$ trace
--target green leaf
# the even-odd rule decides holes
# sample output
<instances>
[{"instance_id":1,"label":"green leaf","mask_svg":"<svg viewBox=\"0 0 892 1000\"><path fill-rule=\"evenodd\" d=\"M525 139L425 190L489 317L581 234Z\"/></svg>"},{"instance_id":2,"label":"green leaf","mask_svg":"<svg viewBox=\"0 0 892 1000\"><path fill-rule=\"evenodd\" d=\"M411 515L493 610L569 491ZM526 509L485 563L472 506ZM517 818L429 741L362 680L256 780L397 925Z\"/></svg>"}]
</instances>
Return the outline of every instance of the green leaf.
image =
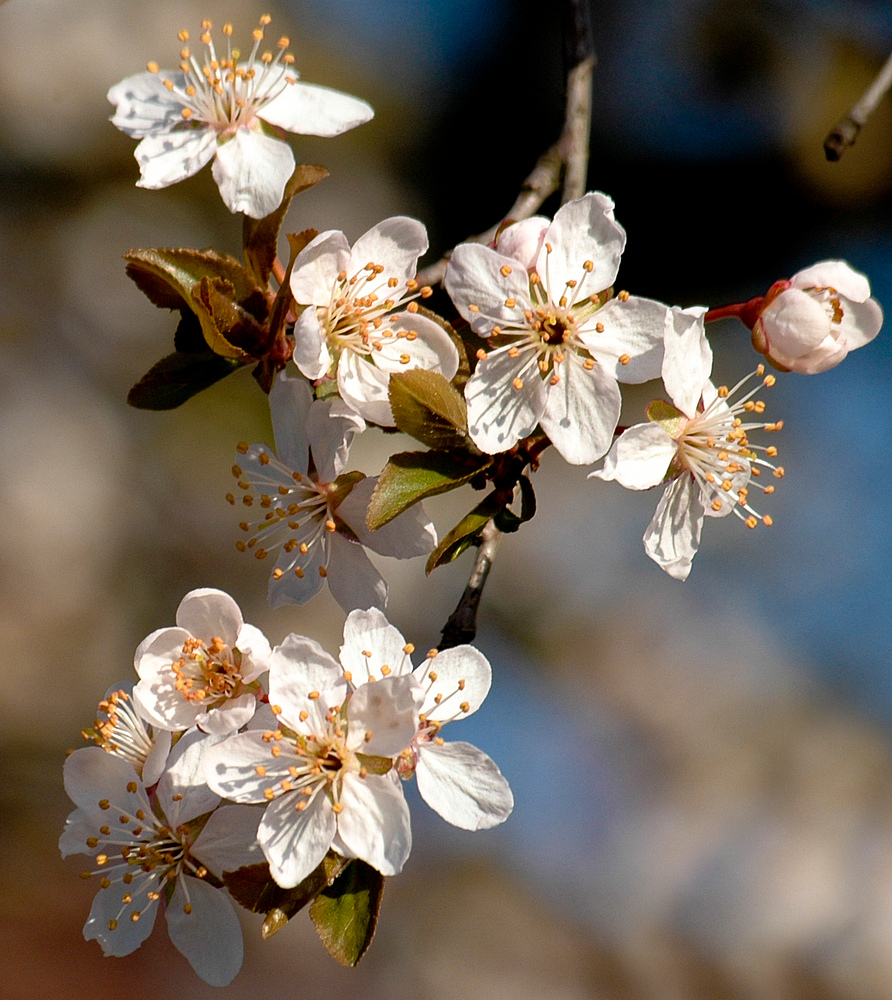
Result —
<instances>
[{"instance_id":1,"label":"green leaf","mask_svg":"<svg viewBox=\"0 0 892 1000\"><path fill-rule=\"evenodd\" d=\"M688 418L675 407L663 400L659 399L650 402L645 410L648 420L659 424L670 437L675 439L688 422Z\"/></svg>"},{"instance_id":2,"label":"green leaf","mask_svg":"<svg viewBox=\"0 0 892 1000\"><path fill-rule=\"evenodd\" d=\"M381 527L416 503L426 498L452 490L468 482L482 469L491 464L492 460L489 456L471 457L471 462L444 452L429 451L425 452L403 452L392 455L379 476L370 501L366 517L368 527L373 531Z\"/></svg>"},{"instance_id":3,"label":"green leaf","mask_svg":"<svg viewBox=\"0 0 892 1000\"><path fill-rule=\"evenodd\" d=\"M505 502L493 491L460 521L440 542L429 558L426 567L426 573L430 574L436 567L453 561L471 545L478 541L484 526L506 508Z\"/></svg>"},{"instance_id":4,"label":"green leaf","mask_svg":"<svg viewBox=\"0 0 892 1000\"><path fill-rule=\"evenodd\" d=\"M243 365L241 361L222 357L206 349L200 352L186 353L177 351L160 360L131 388L127 398L129 404L137 408L156 410L166 410L176 408L194 395L230 374Z\"/></svg>"},{"instance_id":5,"label":"green leaf","mask_svg":"<svg viewBox=\"0 0 892 1000\"><path fill-rule=\"evenodd\" d=\"M463 398L442 374L421 368L390 375L388 392L396 427L431 448L443 450L453 448L469 449L474 447L468 436L466 403Z\"/></svg>"},{"instance_id":6,"label":"green leaf","mask_svg":"<svg viewBox=\"0 0 892 1000\"><path fill-rule=\"evenodd\" d=\"M536 499L534 489L530 480L525 476L520 476L518 480L521 496L521 510L518 515L506 507L495 516L494 521L497 528L504 533L509 533L517 531L521 525L533 517L536 510Z\"/></svg>"},{"instance_id":7,"label":"green leaf","mask_svg":"<svg viewBox=\"0 0 892 1000\"><path fill-rule=\"evenodd\" d=\"M194 286L204 278L221 278L231 283L234 290L233 300L242 303L254 296L259 289L252 276L243 265L233 258L210 250L197 250L185 248L169 249L134 249L124 254L128 275L155 305L164 308L193 308L191 296Z\"/></svg>"},{"instance_id":8,"label":"green leaf","mask_svg":"<svg viewBox=\"0 0 892 1000\"><path fill-rule=\"evenodd\" d=\"M264 863L241 868L236 871L223 873L223 881L231 896L242 906L251 912L268 914L272 919L264 922L263 938L271 936L324 889L333 882L349 863L347 859L330 851L316 869L296 886L288 889L281 888L271 877L268 864Z\"/></svg>"},{"instance_id":9,"label":"green leaf","mask_svg":"<svg viewBox=\"0 0 892 1000\"><path fill-rule=\"evenodd\" d=\"M328 951L338 962L349 967L356 966L369 947L374 934L384 888L384 877L375 869L363 861L355 859L344 870L333 883L317 895L310 908L310 914L320 938Z\"/></svg>"},{"instance_id":10,"label":"green leaf","mask_svg":"<svg viewBox=\"0 0 892 1000\"><path fill-rule=\"evenodd\" d=\"M298 164L286 185L282 201L277 209L269 215L258 220L245 215L243 225L243 244L245 257L248 268L260 284L267 285L278 251L278 237L280 229L294 196L329 176L329 172L324 166L305 164Z\"/></svg>"}]
</instances>

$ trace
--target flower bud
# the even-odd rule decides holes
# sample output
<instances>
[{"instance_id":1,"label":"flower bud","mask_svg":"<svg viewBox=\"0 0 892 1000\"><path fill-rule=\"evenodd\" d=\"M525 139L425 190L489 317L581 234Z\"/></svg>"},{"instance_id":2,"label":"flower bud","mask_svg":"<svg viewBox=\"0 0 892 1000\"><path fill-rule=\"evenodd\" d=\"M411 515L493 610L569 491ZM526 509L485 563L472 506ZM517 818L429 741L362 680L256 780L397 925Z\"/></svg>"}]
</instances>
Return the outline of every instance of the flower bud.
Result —
<instances>
[{"instance_id":1,"label":"flower bud","mask_svg":"<svg viewBox=\"0 0 892 1000\"><path fill-rule=\"evenodd\" d=\"M870 342L877 334L882 324L882 310L877 301L871 297L868 279L842 261L824 261L797 273L789 282L778 282L764 298L751 328L754 347L778 368L812 375L828 370L841 362L849 352Z\"/></svg>"}]
</instances>

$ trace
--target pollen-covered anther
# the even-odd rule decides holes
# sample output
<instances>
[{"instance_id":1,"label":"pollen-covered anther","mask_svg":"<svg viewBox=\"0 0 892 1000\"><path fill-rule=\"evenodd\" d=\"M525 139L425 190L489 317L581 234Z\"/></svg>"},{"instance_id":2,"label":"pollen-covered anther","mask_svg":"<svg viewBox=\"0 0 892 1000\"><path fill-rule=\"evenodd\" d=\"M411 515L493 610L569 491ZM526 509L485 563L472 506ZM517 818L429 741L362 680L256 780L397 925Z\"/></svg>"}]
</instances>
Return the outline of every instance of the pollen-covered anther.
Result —
<instances>
[{"instance_id":1,"label":"pollen-covered anther","mask_svg":"<svg viewBox=\"0 0 892 1000\"><path fill-rule=\"evenodd\" d=\"M617 294L617 298L622 302L627 302L630 297L630 292L623 290Z\"/></svg>"},{"instance_id":2,"label":"pollen-covered anther","mask_svg":"<svg viewBox=\"0 0 892 1000\"><path fill-rule=\"evenodd\" d=\"M631 358L629 354L625 353L620 355L618 359L619 363L624 366L630 364Z\"/></svg>"},{"instance_id":3,"label":"pollen-covered anther","mask_svg":"<svg viewBox=\"0 0 892 1000\"><path fill-rule=\"evenodd\" d=\"M512 381L512 385L515 390L519 390L523 389L524 383L519 377L515 377Z\"/></svg>"},{"instance_id":4,"label":"pollen-covered anther","mask_svg":"<svg viewBox=\"0 0 892 1000\"><path fill-rule=\"evenodd\" d=\"M752 516L747 517L744 523L745 523L748 528L753 529L757 527L758 523L758 519L754 516L750 515Z\"/></svg>"}]
</instances>

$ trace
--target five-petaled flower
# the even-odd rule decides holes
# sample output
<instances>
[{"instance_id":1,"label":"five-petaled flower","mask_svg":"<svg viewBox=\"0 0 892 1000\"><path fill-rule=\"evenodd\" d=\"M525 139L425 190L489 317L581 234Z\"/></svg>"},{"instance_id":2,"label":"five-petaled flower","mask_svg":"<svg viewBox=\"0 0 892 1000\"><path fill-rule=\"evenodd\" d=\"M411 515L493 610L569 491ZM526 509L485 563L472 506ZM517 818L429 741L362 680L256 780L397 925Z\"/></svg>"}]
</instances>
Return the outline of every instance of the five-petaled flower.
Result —
<instances>
[{"instance_id":1,"label":"five-petaled flower","mask_svg":"<svg viewBox=\"0 0 892 1000\"><path fill-rule=\"evenodd\" d=\"M461 645L439 652L433 649L418 668L413 669L410 657L414 649L378 609L352 612L346 620L340 658L352 686L359 689L386 676L411 676L421 691L418 727L411 742L403 750L396 763L396 770L405 781L415 774L422 799L445 820L465 830L489 829L505 821L513 809L513 796L507 781L490 757L467 742L445 742L440 733L446 723L465 718L478 710L491 686L491 667L485 657L471 645Z\"/></svg>"},{"instance_id":2,"label":"five-petaled flower","mask_svg":"<svg viewBox=\"0 0 892 1000\"><path fill-rule=\"evenodd\" d=\"M345 610L386 604L387 585L366 554L365 547L384 555L405 558L426 554L436 545L436 532L419 503L373 533L366 525L366 511L377 479L354 472L342 475L353 436L366 425L342 400L314 401L306 381L281 374L276 378L269 397L277 455L263 445L239 444L238 464L232 468L242 492L241 505L256 512L254 519L242 521L239 526L249 537L236 543L239 549L262 559L279 548L268 589L269 601L274 608L286 603L306 604L327 581L333 595ZM236 496L228 494L229 502L236 505Z\"/></svg>"},{"instance_id":3,"label":"five-petaled flower","mask_svg":"<svg viewBox=\"0 0 892 1000\"><path fill-rule=\"evenodd\" d=\"M207 785L220 795L241 803L268 803L257 834L274 879L284 888L294 887L317 867L331 847L345 857L360 858L385 875L398 874L411 850L410 820L400 784L392 770L392 758L408 745L417 729L421 690L411 677L386 677L352 691L341 666L313 640L293 634L272 651L268 698L278 726L268 731L252 730L232 736L207 752L204 763Z\"/></svg>"},{"instance_id":4,"label":"five-petaled flower","mask_svg":"<svg viewBox=\"0 0 892 1000\"><path fill-rule=\"evenodd\" d=\"M193 590L185 596L178 607L175 626L155 630L137 648L134 663L140 679L134 690L134 697L143 713L155 726L172 731L184 730L196 724L205 732L223 734L234 732L251 720L257 705L258 677L268 669L270 644L258 628L244 623L239 606L227 593L211 588Z\"/></svg>"},{"instance_id":5,"label":"five-petaled flower","mask_svg":"<svg viewBox=\"0 0 892 1000\"><path fill-rule=\"evenodd\" d=\"M757 317L751 328L754 347L778 368L806 374L820 373L838 365L848 353L872 341L881 329L883 314L879 303L871 297L868 279L843 261L827 260L800 271L788 281L776 283L761 304Z\"/></svg>"},{"instance_id":6,"label":"five-petaled flower","mask_svg":"<svg viewBox=\"0 0 892 1000\"><path fill-rule=\"evenodd\" d=\"M428 248L427 233L422 223L408 217L394 217L382 221L358 239L352 249L341 231L319 233L296 258L291 277L291 290L297 303L306 306L295 325L294 359L304 376L313 380L336 375L340 397L365 420L389 427L395 423L388 398L389 375L414 368L433 370L452 380L459 364L457 349L442 326L418 311L417 298L430 296L431 288L420 288L414 278L418 259Z\"/></svg>"},{"instance_id":7,"label":"five-petaled flower","mask_svg":"<svg viewBox=\"0 0 892 1000\"><path fill-rule=\"evenodd\" d=\"M709 379L713 359L703 331L703 307L686 310L673 309L673 327L666 337L663 380L674 406L658 399L648 407L649 423L636 425L624 431L608 452L602 469L589 476L618 482L626 488L641 490L669 481L643 539L648 555L672 577L683 580L688 576L699 543L704 516L721 517L733 512L752 529L760 522L771 525L771 516L759 514L749 503L749 493L752 486L772 494L775 486L758 483L764 470L782 478L784 470L767 460L777 455L777 448L753 445L747 434L753 430L778 431L783 423L750 422L747 417L764 413L764 402L753 399L759 385L738 395L754 375L745 378L732 389L716 388ZM769 386L776 380L769 374L759 384ZM763 365L754 374L764 376Z\"/></svg>"},{"instance_id":8,"label":"five-petaled flower","mask_svg":"<svg viewBox=\"0 0 892 1000\"><path fill-rule=\"evenodd\" d=\"M253 47L246 61L231 47L232 25L223 25L227 52L216 52L209 21L203 22L200 38L206 52L201 62L188 45L189 33L182 30L179 71L163 71L154 63L148 63L148 71L127 78L109 89L108 100L117 107L111 123L140 142L135 152L142 173L137 185L152 189L165 187L193 175L215 157L212 170L228 210L261 219L278 207L296 162L290 148L282 138L283 131L327 137L338 135L373 118L374 111L365 101L337 91L299 81L285 37L278 39L275 54L260 49L270 17L265 14L253 35Z\"/></svg>"},{"instance_id":9,"label":"five-petaled flower","mask_svg":"<svg viewBox=\"0 0 892 1000\"><path fill-rule=\"evenodd\" d=\"M610 297L625 242L625 232L614 219L612 199L596 191L561 207L552 222L538 217L505 228L496 248L464 243L455 249L445 275L444 284L458 310L478 335L488 338L494 349L478 352L478 365L465 387L471 438L481 450L492 454L508 450L540 424L562 456L574 465L594 462L608 450L619 417L621 401L617 380L636 384L660 375L664 332L670 309L661 303L623 293Z\"/></svg>"},{"instance_id":10,"label":"five-petaled flower","mask_svg":"<svg viewBox=\"0 0 892 1000\"><path fill-rule=\"evenodd\" d=\"M240 969L243 952L241 927L231 902L216 880L225 872L261 861L256 839L259 811L231 804L218 808L220 798L208 789L201 778L201 756L217 738L193 729L183 735L173 750L151 799L142 780L127 760L94 746L73 752L64 763L65 790L78 808L69 816L59 844L63 857L80 853L91 856L96 869L84 872L84 877L99 876L100 886L84 929L86 940L98 939L106 955L121 956L134 952L151 933L159 907L165 908L169 937L203 979L212 985L226 986Z\"/></svg>"}]
</instances>

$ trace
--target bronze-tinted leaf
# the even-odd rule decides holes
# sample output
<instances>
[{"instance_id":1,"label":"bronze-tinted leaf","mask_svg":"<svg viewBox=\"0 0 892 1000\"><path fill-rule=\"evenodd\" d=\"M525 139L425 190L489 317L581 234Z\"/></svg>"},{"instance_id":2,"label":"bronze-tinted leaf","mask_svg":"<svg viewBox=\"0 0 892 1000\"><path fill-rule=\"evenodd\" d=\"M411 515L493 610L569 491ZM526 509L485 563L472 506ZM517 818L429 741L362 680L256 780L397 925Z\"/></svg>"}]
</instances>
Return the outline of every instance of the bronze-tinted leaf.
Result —
<instances>
[{"instance_id":1,"label":"bronze-tinted leaf","mask_svg":"<svg viewBox=\"0 0 892 1000\"><path fill-rule=\"evenodd\" d=\"M414 369L391 375L389 382L389 397L396 427L434 449L474 449L467 432L467 408L463 398L442 374L424 369Z\"/></svg>"},{"instance_id":2,"label":"bronze-tinted leaf","mask_svg":"<svg viewBox=\"0 0 892 1000\"><path fill-rule=\"evenodd\" d=\"M233 299L237 302L248 300L258 292L258 285L245 267L233 258L210 250L197 250L186 248L135 249L123 254L127 264L127 273L155 305L164 308L193 308L191 294L194 287L203 278L221 278L231 283L234 290Z\"/></svg>"},{"instance_id":3,"label":"bronze-tinted leaf","mask_svg":"<svg viewBox=\"0 0 892 1000\"><path fill-rule=\"evenodd\" d=\"M486 524L505 509L506 503L493 491L449 531L429 557L426 567L426 573L430 573L438 566L451 562L478 540Z\"/></svg>"},{"instance_id":4,"label":"bronze-tinted leaf","mask_svg":"<svg viewBox=\"0 0 892 1000\"><path fill-rule=\"evenodd\" d=\"M194 395L235 371L242 366L242 362L220 356L206 349L200 352L185 353L177 351L160 360L131 388L127 400L129 404L137 408L156 410L164 410L176 408Z\"/></svg>"},{"instance_id":5,"label":"bronze-tinted leaf","mask_svg":"<svg viewBox=\"0 0 892 1000\"><path fill-rule=\"evenodd\" d=\"M207 345L216 353L224 357L245 360L263 355L267 347L268 332L235 300L235 287L225 279L203 277L192 291L193 308L200 321Z\"/></svg>"},{"instance_id":6,"label":"bronze-tinted leaf","mask_svg":"<svg viewBox=\"0 0 892 1000\"><path fill-rule=\"evenodd\" d=\"M392 455L379 476L369 504L366 519L370 530L376 530L416 503L428 497L449 491L466 483L493 460L488 456L464 456L460 458L444 452L430 451L426 452L403 452Z\"/></svg>"},{"instance_id":7,"label":"bronze-tinted leaf","mask_svg":"<svg viewBox=\"0 0 892 1000\"><path fill-rule=\"evenodd\" d=\"M352 860L335 881L316 896L310 908L310 914L321 940L332 957L345 966L353 967L358 963L369 947L374 934L384 888L384 876L362 860Z\"/></svg>"}]
</instances>

